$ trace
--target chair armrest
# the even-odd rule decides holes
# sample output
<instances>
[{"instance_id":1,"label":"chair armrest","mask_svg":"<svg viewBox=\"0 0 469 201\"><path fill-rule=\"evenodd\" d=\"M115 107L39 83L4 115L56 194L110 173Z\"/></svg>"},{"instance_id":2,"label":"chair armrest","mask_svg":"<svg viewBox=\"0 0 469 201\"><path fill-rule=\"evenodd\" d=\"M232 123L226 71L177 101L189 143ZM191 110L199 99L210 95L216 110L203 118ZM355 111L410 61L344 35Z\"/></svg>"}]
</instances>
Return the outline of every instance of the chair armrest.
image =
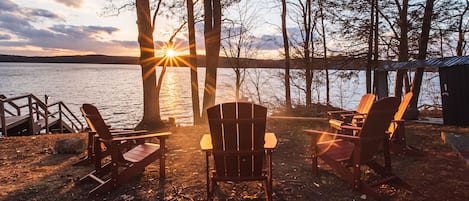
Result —
<instances>
[{"instance_id":1,"label":"chair armrest","mask_svg":"<svg viewBox=\"0 0 469 201\"><path fill-rule=\"evenodd\" d=\"M149 132L146 130L124 130L112 129L114 130L110 130L111 134L115 136L118 135L131 135L147 133Z\"/></svg>"},{"instance_id":2,"label":"chair armrest","mask_svg":"<svg viewBox=\"0 0 469 201\"><path fill-rule=\"evenodd\" d=\"M143 135L129 136L122 137L118 137L112 138L111 142L112 141L119 141L132 140L141 139L156 138L154 137L161 138L166 138L173 133L169 132L162 132L160 133L155 133Z\"/></svg>"},{"instance_id":3,"label":"chair armrest","mask_svg":"<svg viewBox=\"0 0 469 201\"><path fill-rule=\"evenodd\" d=\"M330 115L339 114L350 113L354 113L357 111L347 110L339 110L337 111L328 111L327 114Z\"/></svg>"},{"instance_id":4,"label":"chair armrest","mask_svg":"<svg viewBox=\"0 0 469 201\"><path fill-rule=\"evenodd\" d=\"M324 132L326 131L312 130L305 130L303 131L307 134L316 135L325 135L334 136L340 138L355 139L359 139L359 137L357 136L346 135L334 133Z\"/></svg>"},{"instance_id":5,"label":"chair armrest","mask_svg":"<svg viewBox=\"0 0 469 201\"><path fill-rule=\"evenodd\" d=\"M275 149L277 144L277 139L275 135L275 133L265 133L265 137L264 138L265 142L264 147L266 149Z\"/></svg>"},{"instance_id":6,"label":"chair armrest","mask_svg":"<svg viewBox=\"0 0 469 201\"><path fill-rule=\"evenodd\" d=\"M265 133L264 139L265 141L264 148L267 149L275 149L277 144L277 139L274 133ZM200 146L203 151L210 151L213 149L211 135L209 134L204 134L200 142Z\"/></svg>"},{"instance_id":7,"label":"chair armrest","mask_svg":"<svg viewBox=\"0 0 469 201\"><path fill-rule=\"evenodd\" d=\"M200 146L203 151L209 151L213 149L212 143L211 136L210 134L204 134L202 137L201 141L200 142Z\"/></svg>"},{"instance_id":8,"label":"chair armrest","mask_svg":"<svg viewBox=\"0 0 469 201\"><path fill-rule=\"evenodd\" d=\"M340 116L344 118L348 117L352 117L360 115L366 116L368 114L364 113L351 113L347 114L341 114Z\"/></svg>"},{"instance_id":9,"label":"chair armrest","mask_svg":"<svg viewBox=\"0 0 469 201\"><path fill-rule=\"evenodd\" d=\"M349 125L342 125L341 128L342 129L355 130L359 131L363 128L362 127Z\"/></svg>"}]
</instances>

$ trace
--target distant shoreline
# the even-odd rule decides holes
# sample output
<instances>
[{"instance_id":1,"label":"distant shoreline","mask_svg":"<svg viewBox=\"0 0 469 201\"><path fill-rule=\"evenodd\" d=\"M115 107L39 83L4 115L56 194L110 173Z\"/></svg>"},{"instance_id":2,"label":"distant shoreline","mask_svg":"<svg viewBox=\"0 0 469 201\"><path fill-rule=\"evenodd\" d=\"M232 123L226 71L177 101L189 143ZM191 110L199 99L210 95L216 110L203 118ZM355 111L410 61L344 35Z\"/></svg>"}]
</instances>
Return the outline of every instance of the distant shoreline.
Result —
<instances>
[{"instance_id":1,"label":"distant shoreline","mask_svg":"<svg viewBox=\"0 0 469 201\"><path fill-rule=\"evenodd\" d=\"M121 56L95 55L58 56L30 56L4 55L0 54L0 62L36 63L78 63L101 64L130 64L139 65L139 57ZM349 70L365 70L364 59L340 57L333 57L328 60L328 69ZM247 68L262 68L283 69L285 68L285 64L284 60L258 59L249 59L243 58L239 61ZM232 68L235 61L233 58L220 57L219 68ZM315 58L313 61L313 68L319 70L324 69L323 59ZM301 69L303 65L300 59L295 59L291 61L291 69ZM205 66L205 55L199 55L197 59L197 66ZM184 67L188 67L182 62L178 62L178 64L173 66ZM188 56L179 56L183 60L188 60ZM157 58L159 61L161 58Z\"/></svg>"}]
</instances>

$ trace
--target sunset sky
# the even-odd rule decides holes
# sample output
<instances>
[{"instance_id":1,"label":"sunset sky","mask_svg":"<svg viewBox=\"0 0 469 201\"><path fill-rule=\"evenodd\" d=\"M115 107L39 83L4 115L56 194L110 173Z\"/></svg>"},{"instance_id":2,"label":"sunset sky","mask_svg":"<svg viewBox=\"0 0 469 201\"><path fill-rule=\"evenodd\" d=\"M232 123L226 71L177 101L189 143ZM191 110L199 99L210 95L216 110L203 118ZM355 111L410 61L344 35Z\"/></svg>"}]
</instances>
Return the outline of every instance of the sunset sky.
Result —
<instances>
[{"instance_id":1,"label":"sunset sky","mask_svg":"<svg viewBox=\"0 0 469 201\"><path fill-rule=\"evenodd\" d=\"M0 54L35 56L73 55L98 54L129 56L138 56L137 30L135 10L123 12L117 16L103 16L103 10L106 1L102 0L0 0ZM263 52L259 57L266 58L273 58L279 55L279 43L281 36L278 30L278 26L280 19L279 13L275 8L275 13L271 10L265 12L270 14L262 15L262 19L270 23L263 23L254 30L256 44ZM181 23L176 19L166 19L162 16L158 16L155 38L157 46L168 39ZM199 54L203 54L203 23L196 24ZM175 41L182 47L187 45L186 37L188 31L184 30L177 35Z\"/></svg>"}]
</instances>

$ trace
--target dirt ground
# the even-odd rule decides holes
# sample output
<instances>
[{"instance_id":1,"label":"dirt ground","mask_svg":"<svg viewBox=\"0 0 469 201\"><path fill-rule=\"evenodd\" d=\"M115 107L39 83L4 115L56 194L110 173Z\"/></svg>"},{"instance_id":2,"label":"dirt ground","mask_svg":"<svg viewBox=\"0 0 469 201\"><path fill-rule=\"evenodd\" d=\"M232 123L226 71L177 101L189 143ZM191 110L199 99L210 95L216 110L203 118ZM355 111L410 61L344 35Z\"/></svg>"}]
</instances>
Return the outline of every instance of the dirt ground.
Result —
<instances>
[{"instance_id":1,"label":"dirt ground","mask_svg":"<svg viewBox=\"0 0 469 201\"><path fill-rule=\"evenodd\" d=\"M55 154L53 148L56 140L76 136L85 139L86 134L55 134L0 138L0 200L92 200L85 195L96 184L90 183L80 184L75 181L92 170L92 166L72 166L83 155ZM409 184L413 188L409 189L394 185L382 185L375 188L388 200L431 200L442 201L446 200L457 201L469 200L469 169L455 151L441 141L440 134L441 130L469 133L468 129L417 124L407 124L408 143L419 151L420 155L392 155L393 172ZM374 200L352 189L329 168L320 161L320 170L318 178L311 175L311 162L308 137L301 130L308 128L320 129L327 127L325 121L269 120L268 131L275 132L278 139L277 149L273 154L273 200ZM191 127L176 127L169 129L174 133L168 140L166 179L160 182L158 161L147 167L143 173L125 185L120 186L108 194L93 199L102 200L206 200L205 183L205 157L199 146L201 135L208 132L207 126L195 126ZM232 183L222 184L215 196L216 200L264 200L264 192L261 183L253 182L249 183ZM367 177L373 178L373 172L367 171Z\"/></svg>"}]
</instances>

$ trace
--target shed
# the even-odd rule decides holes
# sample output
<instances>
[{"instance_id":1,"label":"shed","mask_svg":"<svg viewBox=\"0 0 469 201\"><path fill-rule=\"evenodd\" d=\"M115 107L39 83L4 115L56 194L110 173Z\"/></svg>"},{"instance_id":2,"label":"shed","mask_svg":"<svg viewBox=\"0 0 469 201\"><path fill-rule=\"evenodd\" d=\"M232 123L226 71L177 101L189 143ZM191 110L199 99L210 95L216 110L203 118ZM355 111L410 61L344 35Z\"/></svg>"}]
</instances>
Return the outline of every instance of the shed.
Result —
<instances>
[{"instance_id":1,"label":"shed","mask_svg":"<svg viewBox=\"0 0 469 201\"><path fill-rule=\"evenodd\" d=\"M443 114L443 121L445 125L465 126L469 126L469 56L461 56L457 57L452 57L438 58L406 62L403 62L388 64L384 67L385 70L408 69L423 67L438 68L440 83Z\"/></svg>"}]
</instances>

